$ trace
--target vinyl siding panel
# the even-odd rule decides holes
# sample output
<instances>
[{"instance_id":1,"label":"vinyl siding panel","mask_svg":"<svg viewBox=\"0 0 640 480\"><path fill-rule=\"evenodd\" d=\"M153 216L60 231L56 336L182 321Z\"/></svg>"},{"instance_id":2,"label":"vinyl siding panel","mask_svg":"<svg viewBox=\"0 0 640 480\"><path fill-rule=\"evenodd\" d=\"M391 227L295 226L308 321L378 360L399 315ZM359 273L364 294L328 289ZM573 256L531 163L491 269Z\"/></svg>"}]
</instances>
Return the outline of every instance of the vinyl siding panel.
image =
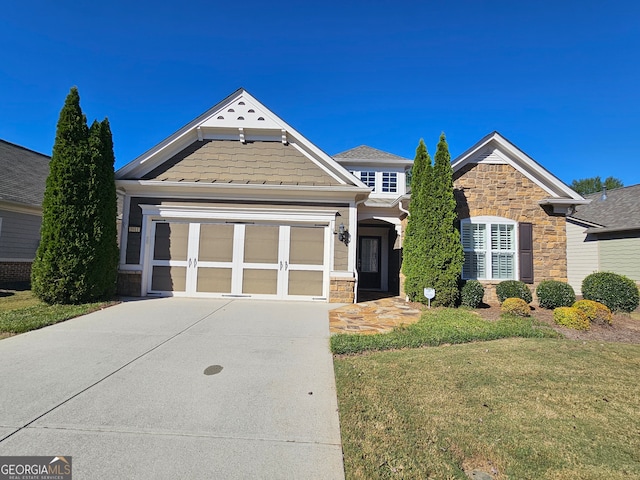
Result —
<instances>
[{"instance_id":1,"label":"vinyl siding panel","mask_svg":"<svg viewBox=\"0 0 640 480\"><path fill-rule=\"evenodd\" d=\"M567 247L567 270L568 282L573 288L577 295L581 295L581 288L582 280L588 275L599 269L598 241L585 233L587 227L570 221L566 221Z\"/></svg>"},{"instance_id":2,"label":"vinyl siding panel","mask_svg":"<svg viewBox=\"0 0 640 480\"><path fill-rule=\"evenodd\" d=\"M40 235L41 217L38 215L33 215L0 210L0 217L2 221L0 229L0 258L7 259L26 259L33 260L40 240Z\"/></svg>"},{"instance_id":3,"label":"vinyl siding panel","mask_svg":"<svg viewBox=\"0 0 640 480\"><path fill-rule=\"evenodd\" d=\"M605 271L611 271L629 277L637 282L640 281L640 238L637 234L634 236L611 238L601 238L598 242L600 249L600 270Z\"/></svg>"}]
</instances>

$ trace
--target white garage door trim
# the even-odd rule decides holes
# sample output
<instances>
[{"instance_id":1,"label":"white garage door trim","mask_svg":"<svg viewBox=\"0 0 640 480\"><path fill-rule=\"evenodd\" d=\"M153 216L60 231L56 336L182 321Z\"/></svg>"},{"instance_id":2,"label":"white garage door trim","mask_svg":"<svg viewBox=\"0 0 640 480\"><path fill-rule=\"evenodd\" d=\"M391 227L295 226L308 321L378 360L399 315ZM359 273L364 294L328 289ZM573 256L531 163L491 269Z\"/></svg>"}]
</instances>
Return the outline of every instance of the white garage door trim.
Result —
<instances>
[{"instance_id":1,"label":"white garage door trim","mask_svg":"<svg viewBox=\"0 0 640 480\"><path fill-rule=\"evenodd\" d=\"M329 273L332 268L333 248L332 233L335 229L335 210L291 209L252 209L242 208L236 209L212 207L196 207L140 205L143 213L142 234L143 239L141 256L144 260L142 277L143 295L211 297L235 297L239 298L315 300L327 301L329 289ZM227 264L232 268L232 285L230 293L206 293L197 291L198 264L197 258L200 224L234 224L233 249L233 260ZM245 263L243 260L245 225L269 225L279 227L278 260L272 264L259 264ZM189 224L188 259L182 260L153 260L156 224L169 221ZM323 228L324 238L323 263L315 265L289 262L290 248L291 228L297 226ZM243 269L277 269L277 292L273 294L246 294L242 292ZM187 269L184 292L152 290L152 268L165 265ZM290 295L289 277L297 272L309 272L322 272L322 295ZM200 267L217 266L209 262L205 262Z\"/></svg>"}]
</instances>

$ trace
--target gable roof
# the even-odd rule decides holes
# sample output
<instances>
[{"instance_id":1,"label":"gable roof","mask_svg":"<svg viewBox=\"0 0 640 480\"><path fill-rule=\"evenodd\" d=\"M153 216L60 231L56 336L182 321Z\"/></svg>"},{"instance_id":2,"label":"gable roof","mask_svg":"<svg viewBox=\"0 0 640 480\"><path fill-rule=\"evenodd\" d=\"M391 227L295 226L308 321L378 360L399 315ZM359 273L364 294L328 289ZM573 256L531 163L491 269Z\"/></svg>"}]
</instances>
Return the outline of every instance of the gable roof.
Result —
<instances>
[{"instance_id":1,"label":"gable roof","mask_svg":"<svg viewBox=\"0 0 640 480\"><path fill-rule=\"evenodd\" d=\"M361 190L365 192L368 188L330 157L281 119L245 90L241 88L236 91L170 136L117 171L116 179L120 181L130 180L151 182L156 180L144 180L150 173L197 142L216 141L233 141L244 144L274 142L279 142L302 155L310 162L332 179L332 187ZM249 152L249 147L243 151Z\"/></svg>"},{"instance_id":2,"label":"gable roof","mask_svg":"<svg viewBox=\"0 0 640 480\"><path fill-rule=\"evenodd\" d=\"M332 156L340 163L348 165L355 165L362 164L373 165L377 164L384 165L391 165L401 167L409 168L413 165L413 161L394 154L370 147L365 145L362 145Z\"/></svg>"},{"instance_id":3,"label":"gable roof","mask_svg":"<svg viewBox=\"0 0 640 480\"><path fill-rule=\"evenodd\" d=\"M606 191L606 198L602 200L603 192L586 195L586 198L592 200L588 205L577 206L575 211L568 217L594 226L586 231L590 233L601 233L640 229L640 184Z\"/></svg>"},{"instance_id":4,"label":"gable roof","mask_svg":"<svg viewBox=\"0 0 640 480\"><path fill-rule=\"evenodd\" d=\"M452 162L452 166L454 173L469 164L478 163L501 164L509 164L548 193L550 197L540 201L540 205L552 205L554 210L566 212L570 206L585 204L589 202L542 166L498 132L494 131L484 137Z\"/></svg>"},{"instance_id":5,"label":"gable roof","mask_svg":"<svg viewBox=\"0 0 640 480\"><path fill-rule=\"evenodd\" d=\"M4 201L39 208L42 204L47 177L49 173L49 165L50 157L18 145L0 139L0 187L0 201Z\"/></svg>"}]
</instances>

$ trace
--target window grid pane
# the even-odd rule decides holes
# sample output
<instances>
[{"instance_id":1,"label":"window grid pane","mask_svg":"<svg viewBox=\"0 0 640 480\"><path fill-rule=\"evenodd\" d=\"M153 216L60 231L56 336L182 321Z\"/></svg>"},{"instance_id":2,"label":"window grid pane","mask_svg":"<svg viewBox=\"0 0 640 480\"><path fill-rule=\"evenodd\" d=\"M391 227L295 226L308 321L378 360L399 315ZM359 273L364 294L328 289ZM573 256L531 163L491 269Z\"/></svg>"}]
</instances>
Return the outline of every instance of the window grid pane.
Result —
<instances>
[{"instance_id":1,"label":"window grid pane","mask_svg":"<svg viewBox=\"0 0 640 480\"><path fill-rule=\"evenodd\" d=\"M514 279L514 257L512 253L492 253L492 279Z\"/></svg>"},{"instance_id":2,"label":"window grid pane","mask_svg":"<svg viewBox=\"0 0 640 480\"><path fill-rule=\"evenodd\" d=\"M464 255L465 258L463 268L463 278L471 278L475 279L480 278L486 278L486 270L485 253L465 252Z\"/></svg>"},{"instance_id":3,"label":"window grid pane","mask_svg":"<svg viewBox=\"0 0 640 480\"><path fill-rule=\"evenodd\" d=\"M382 172L382 192L397 192L397 173L393 172Z\"/></svg>"},{"instance_id":4,"label":"window grid pane","mask_svg":"<svg viewBox=\"0 0 640 480\"><path fill-rule=\"evenodd\" d=\"M371 188L375 188L375 172L369 171L364 171L360 173L360 178L362 182L366 185Z\"/></svg>"},{"instance_id":5,"label":"window grid pane","mask_svg":"<svg viewBox=\"0 0 640 480\"><path fill-rule=\"evenodd\" d=\"M495 251L513 251L513 232L514 230L513 225L499 224L491 224L491 248Z\"/></svg>"}]
</instances>

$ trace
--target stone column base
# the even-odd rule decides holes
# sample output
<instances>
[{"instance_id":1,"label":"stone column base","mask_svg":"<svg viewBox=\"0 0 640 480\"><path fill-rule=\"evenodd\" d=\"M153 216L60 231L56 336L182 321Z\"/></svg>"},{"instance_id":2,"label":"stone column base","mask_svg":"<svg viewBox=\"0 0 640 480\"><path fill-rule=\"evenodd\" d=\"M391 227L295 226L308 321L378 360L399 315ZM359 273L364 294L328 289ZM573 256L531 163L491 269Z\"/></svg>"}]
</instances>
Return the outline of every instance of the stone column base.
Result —
<instances>
[{"instance_id":1,"label":"stone column base","mask_svg":"<svg viewBox=\"0 0 640 480\"><path fill-rule=\"evenodd\" d=\"M331 278L330 282L329 303L354 303L355 297L355 279Z\"/></svg>"}]
</instances>

